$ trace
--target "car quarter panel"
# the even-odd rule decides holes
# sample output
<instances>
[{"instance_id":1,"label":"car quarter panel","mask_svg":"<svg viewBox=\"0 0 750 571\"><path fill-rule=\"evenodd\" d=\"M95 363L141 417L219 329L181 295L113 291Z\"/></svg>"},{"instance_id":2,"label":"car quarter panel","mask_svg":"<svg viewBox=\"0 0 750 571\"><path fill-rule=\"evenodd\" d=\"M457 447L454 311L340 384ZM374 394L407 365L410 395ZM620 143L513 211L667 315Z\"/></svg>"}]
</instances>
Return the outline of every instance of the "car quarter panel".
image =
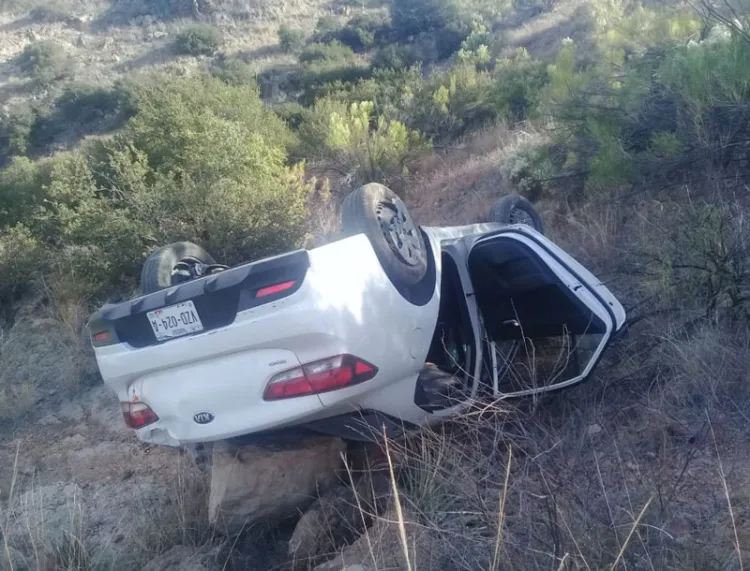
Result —
<instances>
[{"instance_id":1,"label":"car quarter panel","mask_svg":"<svg viewBox=\"0 0 750 571\"><path fill-rule=\"evenodd\" d=\"M357 235L340 244L342 249L350 248L361 259L358 263L359 273L346 262L346 276L340 275L341 260L315 250L310 252L315 277L311 277L316 290L333 292L325 298L330 307L326 313L333 319L349 313L359 325L361 336L356 340L351 335L350 352L378 367L378 373L375 378L362 384L320 394L321 401L336 414L343 414L359 408L371 408L410 422L420 422L426 413L414 404L414 394L418 372L424 365L439 311L439 243L432 245L432 250L438 252L435 257L437 279L430 300L422 306L409 303L393 285L383 271L372 248L364 235ZM341 283L331 283L338 275ZM347 294L348 291L361 292L354 295Z\"/></svg>"}]
</instances>

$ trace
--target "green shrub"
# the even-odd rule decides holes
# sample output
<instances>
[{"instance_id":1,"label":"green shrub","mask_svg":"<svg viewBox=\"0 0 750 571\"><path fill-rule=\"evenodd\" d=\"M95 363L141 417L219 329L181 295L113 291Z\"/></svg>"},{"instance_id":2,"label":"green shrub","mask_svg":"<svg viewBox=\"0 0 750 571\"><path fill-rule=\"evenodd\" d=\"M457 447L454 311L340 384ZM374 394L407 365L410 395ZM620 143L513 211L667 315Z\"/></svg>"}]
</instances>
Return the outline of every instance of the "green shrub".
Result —
<instances>
[{"instance_id":1,"label":"green shrub","mask_svg":"<svg viewBox=\"0 0 750 571\"><path fill-rule=\"evenodd\" d=\"M13 301L14 296L22 291L32 282L44 257L44 251L38 241L29 229L20 223L10 227L0 229L0 307Z\"/></svg>"},{"instance_id":2,"label":"green shrub","mask_svg":"<svg viewBox=\"0 0 750 571\"><path fill-rule=\"evenodd\" d=\"M517 191L533 200L540 198L544 193L550 189L549 183L550 179L557 171L550 160L549 147L538 143L529 142L522 145L507 156L503 168L504 177L513 184Z\"/></svg>"},{"instance_id":3,"label":"green shrub","mask_svg":"<svg viewBox=\"0 0 750 571\"><path fill-rule=\"evenodd\" d=\"M438 57L442 59L448 57L460 48L462 41L471 33L471 10L468 5L459 10L459 3L455 0L391 0L391 16L392 26L397 38L403 41L415 40L419 42L419 37L427 37L434 41Z\"/></svg>"},{"instance_id":4,"label":"green shrub","mask_svg":"<svg viewBox=\"0 0 750 571\"><path fill-rule=\"evenodd\" d=\"M304 49L298 58L301 63L309 63L325 61L342 62L350 62L354 60L355 55L352 49L335 40L328 43L314 43Z\"/></svg>"},{"instance_id":5,"label":"green shrub","mask_svg":"<svg viewBox=\"0 0 750 571\"><path fill-rule=\"evenodd\" d=\"M80 85L68 88L58 99L55 104L58 113L62 119L70 123L84 124L120 114L129 115L135 112L135 104L131 94L125 86L117 85L112 88L105 88L89 85Z\"/></svg>"},{"instance_id":6,"label":"green shrub","mask_svg":"<svg viewBox=\"0 0 750 571\"><path fill-rule=\"evenodd\" d=\"M13 156L24 155L27 151L29 147L31 132L37 117L37 113L35 109L27 103L22 103L10 108L6 116L0 120L0 165L6 159Z\"/></svg>"},{"instance_id":7,"label":"green shrub","mask_svg":"<svg viewBox=\"0 0 750 571\"><path fill-rule=\"evenodd\" d=\"M22 72L30 76L36 81L43 85L68 77L73 72L73 63L63 47L54 41L50 40L42 40L26 46L18 59L18 63Z\"/></svg>"},{"instance_id":8,"label":"green shrub","mask_svg":"<svg viewBox=\"0 0 750 571\"><path fill-rule=\"evenodd\" d=\"M371 62L373 68L389 70L401 70L412 67L419 61L419 57L414 46L391 44L380 49L374 53Z\"/></svg>"},{"instance_id":9,"label":"green shrub","mask_svg":"<svg viewBox=\"0 0 750 571\"><path fill-rule=\"evenodd\" d=\"M352 49L335 40L331 42L311 44L301 53L299 59L303 66L299 81L299 88L304 91L301 102L310 105L319 97L327 84L339 82L344 83L353 83L363 78L371 76L371 67L358 60Z\"/></svg>"},{"instance_id":10,"label":"green shrub","mask_svg":"<svg viewBox=\"0 0 750 571\"><path fill-rule=\"evenodd\" d=\"M14 157L4 169L0 170L0 228L8 228L20 223L34 218L34 210L43 203L44 193L42 186L44 182L40 176L41 170L38 165L25 157Z\"/></svg>"},{"instance_id":11,"label":"green shrub","mask_svg":"<svg viewBox=\"0 0 750 571\"><path fill-rule=\"evenodd\" d=\"M175 40L175 49L178 54L195 56L206 55L212 55L219 47L223 38L221 31L216 27L206 24L201 24L192 25L179 32Z\"/></svg>"},{"instance_id":12,"label":"green shrub","mask_svg":"<svg viewBox=\"0 0 750 571\"><path fill-rule=\"evenodd\" d=\"M286 147L294 140L281 120L261 103L256 88L231 86L210 77L154 81L141 87L137 94L139 112L130 122L116 147L105 153L106 177L123 183L117 187L130 188L137 221L144 221L159 243L190 238L198 240L221 259L233 263L278 251L294 245L303 233L305 188L300 168L290 169L286 167Z\"/></svg>"},{"instance_id":13,"label":"green shrub","mask_svg":"<svg viewBox=\"0 0 750 571\"><path fill-rule=\"evenodd\" d=\"M95 141L82 149L34 162L26 158L15 158L0 174L0 228L3 232L0 247L10 252L29 250L28 260L33 260L38 246L55 265L55 271L71 275L84 294L97 294L134 285L148 248L182 239L198 240L224 262L236 263L297 246L305 230L306 187L301 166L287 167L286 149L294 139L282 120L263 105L254 87L229 85L208 75L177 79L159 75L133 87L137 113L115 138ZM6 291L14 291L28 281L29 270L36 262L8 269Z\"/></svg>"},{"instance_id":14,"label":"green shrub","mask_svg":"<svg viewBox=\"0 0 750 571\"><path fill-rule=\"evenodd\" d=\"M220 79L226 83L236 86L249 85L255 85L257 80L257 73L254 66L240 58L235 57L230 59L225 60L220 64L211 66L209 70L212 76Z\"/></svg>"},{"instance_id":15,"label":"green shrub","mask_svg":"<svg viewBox=\"0 0 750 571\"><path fill-rule=\"evenodd\" d=\"M336 33L336 37L340 42L356 51L363 51L371 48L381 43L389 30L389 24L387 18L381 15L368 14L366 15L361 15L351 19L347 24Z\"/></svg>"},{"instance_id":16,"label":"green shrub","mask_svg":"<svg viewBox=\"0 0 750 571\"><path fill-rule=\"evenodd\" d=\"M313 156L336 161L347 171L351 179L357 182L374 181L389 182L408 173L407 163L414 154L426 146L426 142L419 132L407 128L403 123L375 115L373 102L353 103L347 107L343 102L324 99L317 102L305 125L300 128L300 139L305 151Z\"/></svg>"},{"instance_id":17,"label":"green shrub","mask_svg":"<svg viewBox=\"0 0 750 571\"><path fill-rule=\"evenodd\" d=\"M497 60L493 74L494 84L491 95L494 106L500 116L512 121L523 120L537 115L540 97L548 81L546 66L541 62L533 60L525 49L519 48L511 57Z\"/></svg>"},{"instance_id":18,"label":"green shrub","mask_svg":"<svg viewBox=\"0 0 750 571\"><path fill-rule=\"evenodd\" d=\"M306 36L303 30L296 29L292 29L282 25L278 31L279 43L282 50L287 53L299 51L304 47Z\"/></svg>"},{"instance_id":19,"label":"green shrub","mask_svg":"<svg viewBox=\"0 0 750 571\"><path fill-rule=\"evenodd\" d=\"M493 105L491 94L493 85L492 77L489 73L477 70L475 66L463 64L444 72L435 74L416 91L413 102L411 125L427 134L444 140L455 138L496 118L497 112Z\"/></svg>"},{"instance_id":20,"label":"green shrub","mask_svg":"<svg viewBox=\"0 0 750 571\"><path fill-rule=\"evenodd\" d=\"M319 42L326 41L333 39L332 33L339 29L339 20L331 14L325 14L318 19L316 25L314 36L315 40Z\"/></svg>"},{"instance_id":21,"label":"green shrub","mask_svg":"<svg viewBox=\"0 0 750 571\"><path fill-rule=\"evenodd\" d=\"M309 109L296 102L288 102L273 107L273 111L290 127L296 130L301 126L309 114Z\"/></svg>"}]
</instances>

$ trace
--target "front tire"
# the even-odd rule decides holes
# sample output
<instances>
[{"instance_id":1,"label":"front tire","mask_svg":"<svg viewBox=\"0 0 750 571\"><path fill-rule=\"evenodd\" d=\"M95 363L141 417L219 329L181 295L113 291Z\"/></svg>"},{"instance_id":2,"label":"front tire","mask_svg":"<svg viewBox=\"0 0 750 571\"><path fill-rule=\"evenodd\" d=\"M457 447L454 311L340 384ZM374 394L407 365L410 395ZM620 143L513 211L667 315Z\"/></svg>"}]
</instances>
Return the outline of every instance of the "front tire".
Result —
<instances>
[{"instance_id":1,"label":"front tire","mask_svg":"<svg viewBox=\"0 0 750 571\"><path fill-rule=\"evenodd\" d=\"M381 184L371 183L359 188L348 195L343 204L342 211L342 224L344 232L348 237L363 232L368 238L385 272L396 286L410 286L419 283L426 275L428 268L428 254L421 231L413 221L403 201L391 190Z\"/></svg>"},{"instance_id":2,"label":"front tire","mask_svg":"<svg viewBox=\"0 0 750 571\"><path fill-rule=\"evenodd\" d=\"M175 272L175 268L179 262L186 260L195 260L207 265L212 265L216 263L212 256L204 249L196 244L184 241L167 245L153 252L146 261L142 269L140 283L141 293L145 295L168 288L181 282Z\"/></svg>"},{"instance_id":3,"label":"front tire","mask_svg":"<svg viewBox=\"0 0 750 571\"><path fill-rule=\"evenodd\" d=\"M504 224L524 224L533 228L540 233L544 234L543 224L540 216L532 203L525 198L515 194L511 194L503 197L496 201L491 210L490 217L491 221Z\"/></svg>"}]
</instances>

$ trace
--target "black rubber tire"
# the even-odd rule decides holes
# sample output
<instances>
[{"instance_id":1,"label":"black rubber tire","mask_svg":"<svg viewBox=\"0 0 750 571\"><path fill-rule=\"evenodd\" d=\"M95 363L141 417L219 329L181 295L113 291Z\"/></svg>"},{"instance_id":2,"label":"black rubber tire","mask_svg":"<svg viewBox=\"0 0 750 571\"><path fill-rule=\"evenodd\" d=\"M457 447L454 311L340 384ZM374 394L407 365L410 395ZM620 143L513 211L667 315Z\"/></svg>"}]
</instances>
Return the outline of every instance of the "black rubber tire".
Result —
<instances>
[{"instance_id":1,"label":"black rubber tire","mask_svg":"<svg viewBox=\"0 0 750 571\"><path fill-rule=\"evenodd\" d=\"M381 229L377 214L377 207L383 204L393 204L401 199L392 191L383 185L376 183L370 183L359 188L348 195L342 204L342 225L345 236L350 236L363 233L367 236L385 272L396 287L414 285L424 278L428 269L428 252L421 232L404 208L404 212L415 229L418 246L417 256L422 258L417 263L409 264L403 260L392 248Z\"/></svg>"},{"instance_id":2,"label":"black rubber tire","mask_svg":"<svg viewBox=\"0 0 750 571\"><path fill-rule=\"evenodd\" d=\"M216 264L215 260L206 250L194 243L185 241L170 244L153 252L146 261L142 269L140 281L140 289L142 294L149 294L172 286L172 273L175 266L180 260L187 258L195 258L206 264Z\"/></svg>"},{"instance_id":3,"label":"black rubber tire","mask_svg":"<svg viewBox=\"0 0 750 571\"><path fill-rule=\"evenodd\" d=\"M519 223L514 216L514 211L520 211L526 214L530 220L531 224L527 222L521 222L530 226L540 233L544 234L543 224L540 216L530 201L523 197L515 194L511 194L503 197L496 201L491 210L490 214L490 218L492 222L507 224L514 224Z\"/></svg>"}]
</instances>

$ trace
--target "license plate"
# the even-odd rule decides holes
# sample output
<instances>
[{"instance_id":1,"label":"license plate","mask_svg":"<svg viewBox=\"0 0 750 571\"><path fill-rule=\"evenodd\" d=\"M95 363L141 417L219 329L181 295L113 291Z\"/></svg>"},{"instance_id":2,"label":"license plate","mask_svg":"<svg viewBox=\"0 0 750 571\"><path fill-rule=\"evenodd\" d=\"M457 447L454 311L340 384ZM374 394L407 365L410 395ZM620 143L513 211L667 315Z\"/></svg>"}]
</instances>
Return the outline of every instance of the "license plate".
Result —
<instances>
[{"instance_id":1,"label":"license plate","mask_svg":"<svg viewBox=\"0 0 750 571\"><path fill-rule=\"evenodd\" d=\"M204 328L192 300L180 303L146 313L157 340L162 341L202 331Z\"/></svg>"}]
</instances>

